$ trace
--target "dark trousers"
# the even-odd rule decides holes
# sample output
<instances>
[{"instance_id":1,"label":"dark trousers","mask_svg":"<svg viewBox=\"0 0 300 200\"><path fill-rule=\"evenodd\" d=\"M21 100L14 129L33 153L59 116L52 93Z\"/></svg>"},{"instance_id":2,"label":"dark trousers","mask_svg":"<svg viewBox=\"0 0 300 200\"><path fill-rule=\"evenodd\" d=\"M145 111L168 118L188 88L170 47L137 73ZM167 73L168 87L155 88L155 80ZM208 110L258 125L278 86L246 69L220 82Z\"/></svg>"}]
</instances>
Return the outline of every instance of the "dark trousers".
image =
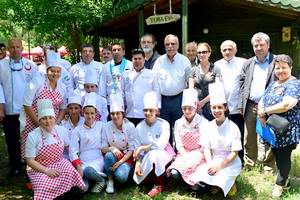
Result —
<instances>
[{"instance_id":1,"label":"dark trousers","mask_svg":"<svg viewBox=\"0 0 300 200\"><path fill-rule=\"evenodd\" d=\"M3 122L3 130L5 134L5 136L8 152L10 166L12 171L19 170L21 169L21 158L20 139L20 128L19 115L6 115L6 116Z\"/></svg>"},{"instance_id":2,"label":"dark trousers","mask_svg":"<svg viewBox=\"0 0 300 200\"><path fill-rule=\"evenodd\" d=\"M135 127L145 118L126 118L135 125Z\"/></svg>"},{"instance_id":3,"label":"dark trousers","mask_svg":"<svg viewBox=\"0 0 300 200\"><path fill-rule=\"evenodd\" d=\"M279 148L272 148L272 151L275 157L276 163L278 170L276 181L276 184L281 186L285 186L291 167L291 155L292 151L296 148L297 144L293 144L288 146Z\"/></svg>"},{"instance_id":4,"label":"dark trousers","mask_svg":"<svg viewBox=\"0 0 300 200\"><path fill-rule=\"evenodd\" d=\"M173 146L173 135L172 130L174 126L176 120L182 117L183 113L181 108L182 98L182 93L179 94L174 96L163 96L162 94L162 102L160 114L160 117L164 119L169 122L170 128L170 136L169 141L172 146Z\"/></svg>"},{"instance_id":5,"label":"dark trousers","mask_svg":"<svg viewBox=\"0 0 300 200\"><path fill-rule=\"evenodd\" d=\"M238 152L240 153L238 154L243 164L244 162L244 119L242 115L240 114L230 114L229 117L229 119L235 123L238 127L241 133L241 136L242 150Z\"/></svg>"}]
</instances>

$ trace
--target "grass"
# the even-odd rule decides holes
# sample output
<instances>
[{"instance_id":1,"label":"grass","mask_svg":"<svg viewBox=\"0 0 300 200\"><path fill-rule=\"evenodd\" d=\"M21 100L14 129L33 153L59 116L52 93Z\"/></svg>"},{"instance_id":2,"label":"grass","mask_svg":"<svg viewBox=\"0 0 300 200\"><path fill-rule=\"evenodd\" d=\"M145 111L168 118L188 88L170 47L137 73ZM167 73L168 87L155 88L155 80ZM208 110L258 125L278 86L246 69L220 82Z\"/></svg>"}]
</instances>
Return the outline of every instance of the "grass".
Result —
<instances>
[{"instance_id":1,"label":"grass","mask_svg":"<svg viewBox=\"0 0 300 200\"><path fill-rule=\"evenodd\" d=\"M241 175L238 177L237 181L238 193L233 197L224 198L223 194L211 195L207 193L196 194L195 192L188 191L183 185L170 186L172 183L167 183L167 190L153 199L158 200L194 200L198 199L203 200L219 200L223 199L246 200L269 200L275 176L273 175L263 175L258 167L250 171L242 171ZM151 189L151 185L146 185L138 186L132 182L125 185L118 187L116 193L112 195L107 194L103 192L100 194L86 194L83 198L83 200L96 200L100 199L109 200L147 200L151 199L145 194ZM0 200L16 199L25 200L32 199L32 192L24 188L25 181L22 177L17 179L7 180L5 186L0 188ZM292 157L293 163L290 175L292 176L290 180L291 186L281 199L288 200L300 200L300 148L294 151ZM4 141L4 137L0 132L0 164L1 168L0 173L0 179L3 180L8 169L8 160Z\"/></svg>"}]
</instances>

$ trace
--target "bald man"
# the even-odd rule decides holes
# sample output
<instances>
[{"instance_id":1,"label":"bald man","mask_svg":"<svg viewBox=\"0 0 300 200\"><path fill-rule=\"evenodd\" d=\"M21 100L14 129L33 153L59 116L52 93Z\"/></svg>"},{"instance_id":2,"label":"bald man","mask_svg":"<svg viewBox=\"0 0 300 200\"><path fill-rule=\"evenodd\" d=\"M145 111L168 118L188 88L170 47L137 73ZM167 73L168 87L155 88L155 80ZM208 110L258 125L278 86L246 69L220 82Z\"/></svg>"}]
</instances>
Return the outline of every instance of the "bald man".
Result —
<instances>
[{"instance_id":1,"label":"bald man","mask_svg":"<svg viewBox=\"0 0 300 200\"><path fill-rule=\"evenodd\" d=\"M37 66L31 61L22 57L22 49L23 51L22 41L18 38L13 38L8 41L8 45L9 57L2 59L0 63L0 83L3 88L3 93L5 101L3 105L5 110L0 113L0 120L2 123L8 150L9 161L10 165L10 171L7 175L7 179L8 178L19 175L21 170L21 164L20 145L19 141L20 137L20 130L19 115L21 110L23 106L23 98L25 90L32 78L38 75Z\"/></svg>"},{"instance_id":2,"label":"bald man","mask_svg":"<svg viewBox=\"0 0 300 200\"><path fill-rule=\"evenodd\" d=\"M239 98L240 90L240 86L239 84L242 68L246 60L246 59L240 57L236 57L237 50L237 46L235 42L230 40L225 40L220 46L220 50L223 57L224 58L215 62L215 68L219 75L221 81L223 81L227 99L229 111L229 118L238 126L241 133L241 141L243 145L244 125L244 121L243 117L238 109ZM239 151L239 156L243 162L243 150Z\"/></svg>"}]
</instances>

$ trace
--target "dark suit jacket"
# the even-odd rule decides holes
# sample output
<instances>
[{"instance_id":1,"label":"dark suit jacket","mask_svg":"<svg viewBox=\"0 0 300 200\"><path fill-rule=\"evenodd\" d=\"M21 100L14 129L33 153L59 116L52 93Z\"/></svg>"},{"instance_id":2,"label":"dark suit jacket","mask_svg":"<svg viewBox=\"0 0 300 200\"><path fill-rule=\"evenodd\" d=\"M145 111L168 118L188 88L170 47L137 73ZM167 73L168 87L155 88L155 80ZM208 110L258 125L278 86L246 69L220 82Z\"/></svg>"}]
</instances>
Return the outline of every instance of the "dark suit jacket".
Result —
<instances>
[{"instance_id":1,"label":"dark suit jacket","mask_svg":"<svg viewBox=\"0 0 300 200\"><path fill-rule=\"evenodd\" d=\"M239 108L243 109L242 110L242 113L245 114L245 109L250 95L250 91L251 85L253 78L253 74L255 66L255 57L252 57L245 62L243 66L240 81L240 89ZM277 80L277 79L274 74L274 55L270 53L269 56L269 65L267 79L267 83L265 87L266 88L272 81Z\"/></svg>"}]
</instances>

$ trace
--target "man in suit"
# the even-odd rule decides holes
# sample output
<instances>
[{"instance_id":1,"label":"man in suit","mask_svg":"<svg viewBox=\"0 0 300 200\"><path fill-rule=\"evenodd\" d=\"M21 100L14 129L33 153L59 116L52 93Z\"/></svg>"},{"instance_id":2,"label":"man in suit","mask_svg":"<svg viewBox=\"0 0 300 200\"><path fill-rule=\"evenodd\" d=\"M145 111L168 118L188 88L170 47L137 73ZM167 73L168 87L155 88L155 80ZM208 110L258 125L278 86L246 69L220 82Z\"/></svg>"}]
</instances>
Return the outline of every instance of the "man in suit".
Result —
<instances>
[{"instance_id":1,"label":"man in suit","mask_svg":"<svg viewBox=\"0 0 300 200\"><path fill-rule=\"evenodd\" d=\"M270 39L268 35L259 31L258 33L254 34L251 40L251 42L255 56L247 60L243 66L240 81L240 95L239 108L241 112L244 116L245 125L244 140L244 157L245 167L249 168L253 167L257 160L258 156L258 146L256 130L257 105L263 95L266 88L270 82L274 81L275 78L274 73L274 68L273 61L274 55L269 51L270 45ZM270 148L266 149L263 149L264 153L261 157L261 161L263 162L265 171L272 170L274 163L274 159L272 154Z\"/></svg>"}]
</instances>

